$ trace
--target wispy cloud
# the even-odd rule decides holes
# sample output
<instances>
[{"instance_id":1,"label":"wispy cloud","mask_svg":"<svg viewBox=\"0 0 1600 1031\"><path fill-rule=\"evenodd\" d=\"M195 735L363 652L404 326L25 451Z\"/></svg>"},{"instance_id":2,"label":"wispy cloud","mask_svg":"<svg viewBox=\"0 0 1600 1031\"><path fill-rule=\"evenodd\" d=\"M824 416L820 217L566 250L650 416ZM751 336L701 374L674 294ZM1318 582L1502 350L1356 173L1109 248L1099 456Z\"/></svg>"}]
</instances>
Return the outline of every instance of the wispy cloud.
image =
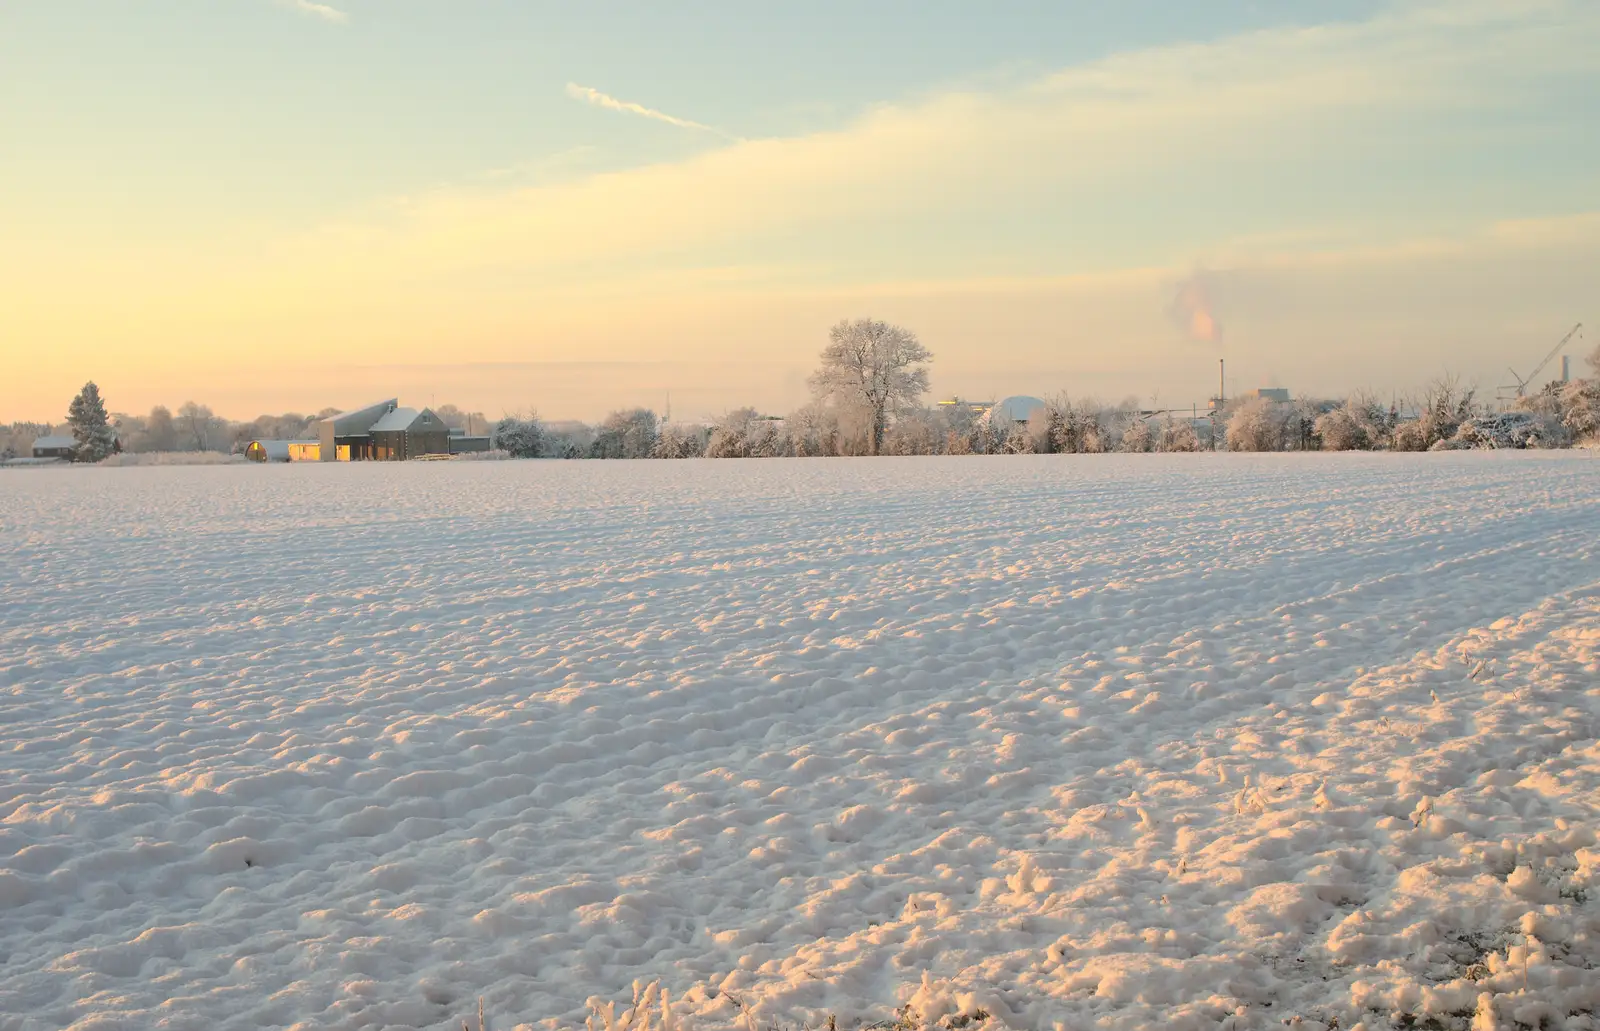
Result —
<instances>
[{"instance_id":1,"label":"wispy cloud","mask_svg":"<svg viewBox=\"0 0 1600 1031\"><path fill-rule=\"evenodd\" d=\"M285 6L332 23L342 24L348 22L350 16L344 11L327 4L316 2L312 0L282 0Z\"/></svg>"},{"instance_id":2,"label":"wispy cloud","mask_svg":"<svg viewBox=\"0 0 1600 1031\"><path fill-rule=\"evenodd\" d=\"M1587 152L1545 148L1540 161L1560 188L1534 199L1525 181L1500 184L1455 173L1525 144L1494 135L1528 122L1579 140L1585 109L1562 105L1599 81L1600 5L1591 0L1404 0L1367 20L1255 33L1108 57L1019 84L938 94L880 107L832 130L762 139L618 170L595 160L571 173L492 179L435 191L234 255L219 248L173 248L170 261L148 240L81 247L43 230L0 237L0 281L14 287L8 325L74 360L134 323L150 341L184 341L200 355L221 335L284 354L289 367L329 339L369 342L402 360L427 360L442 339L467 343L480 359L585 355L638 360L660 352L748 361L753 332L767 353L811 357L818 333L843 313L872 312L914 326L940 348L940 373L958 390L1027 387L1026 369L1081 368L1107 391L1158 386L1164 398L1213 389L1213 350L1180 346L1165 310L1179 282L1203 265L1208 299L1227 323L1229 375L1293 378L1297 389L1423 382L1445 362L1467 375L1494 376L1512 342L1543 354L1551 322L1582 317L1600 268L1600 215L1581 186ZM708 128L573 85L575 99L696 131ZM575 387L567 406L616 404L616 389L596 375L592 398ZM704 269L768 267L757 283ZM1547 219L1474 228L1531 209ZM88 276L103 304L73 306ZM71 388L76 366L61 358L51 373ZM1465 137L1466 118L1481 109L1495 114ZM1180 320L1197 337L1191 298ZM106 349L105 366L135 360Z\"/></svg>"},{"instance_id":3,"label":"wispy cloud","mask_svg":"<svg viewBox=\"0 0 1600 1031\"><path fill-rule=\"evenodd\" d=\"M565 86L568 97L610 110L632 114L681 128L708 133L732 140L737 138L717 128L698 122L677 117L637 103L622 100L595 89L570 82Z\"/></svg>"}]
</instances>

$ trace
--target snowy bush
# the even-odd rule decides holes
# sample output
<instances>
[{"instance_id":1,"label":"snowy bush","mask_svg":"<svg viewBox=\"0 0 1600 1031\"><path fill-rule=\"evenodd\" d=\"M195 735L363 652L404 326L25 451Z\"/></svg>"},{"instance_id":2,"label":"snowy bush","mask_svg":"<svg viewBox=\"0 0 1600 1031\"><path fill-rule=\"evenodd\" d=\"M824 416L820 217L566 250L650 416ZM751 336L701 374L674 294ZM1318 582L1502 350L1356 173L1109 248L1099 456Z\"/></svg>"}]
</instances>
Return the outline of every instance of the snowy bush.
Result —
<instances>
[{"instance_id":1,"label":"snowy bush","mask_svg":"<svg viewBox=\"0 0 1600 1031\"><path fill-rule=\"evenodd\" d=\"M778 457L788 452L787 439L782 435L782 422L762 417L754 408L744 408L728 413L712 428L704 450L705 457L721 458Z\"/></svg>"},{"instance_id":2,"label":"snowy bush","mask_svg":"<svg viewBox=\"0 0 1600 1031\"><path fill-rule=\"evenodd\" d=\"M1483 449L1543 449L1564 447L1570 444L1570 434L1557 418L1537 412L1525 411L1513 411L1481 415L1463 422L1451 441L1442 441L1432 446L1439 450L1472 448Z\"/></svg>"},{"instance_id":3,"label":"snowy bush","mask_svg":"<svg viewBox=\"0 0 1600 1031\"><path fill-rule=\"evenodd\" d=\"M1120 450L1132 453L1146 453L1155 449L1157 437L1149 419L1136 417L1130 420L1122 436Z\"/></svg>"},{"instance_id":4,"label":"snowy bush","mask_svg":"<svg viewBox=\"0 0 1600 1031\"><path fill-rule=\"evenodd\" d=\"M1573 439L1581 441L1591 441L1600 440L1600 378L1585 380L1578 380L1566 385L1559 397L1558 416L1562 424Z\"/></svg>"},{"instance_id":5,"label":"snowy bush","mask_svg":"<svg viewBox=\"0 0 1600 1031\"><path fill-rule=\"evenodd\" d=\"M228 454L212 451L194 451L190 452L125 452L108 457L97 463L102 467L170 466L210 466L243 463L248 460L242 455Z\"/></svg>"},{"instance_id":6,"label":"snowy bush","mask_svg":"<svg viewBox=\"0 0 1600 1031\"><path fill-rule=\"evenodd\" d=\"M685 459L705 456L708 435L706 430L698 426L664 425L658 437L654 452L654 457L664 459Z\"/></svg>"},{"instance_id":7,"label":"snowy bush","mask_svg":"<svg viewBox=\"0 0 1600 1031\"><path fill-rule=\"evenodd\" d=\"M1393 431L1393 449L1397 451L1426 451L1443 442L1452 440L1462 424L1472 416L1475 410L1475 389L1461 387L1454 377L1445 377L1432 384L1417 403L1418 417L1398 424Z\"/></svg>"},{"instance_id":8,"label":"snowy bush","mask_svg":"<svg viewBox=\"0 0 1600 1031\"><path fill-rule=\"evenodd\" d=\"M589 457L603 459L637 459L652 457L659 432L656 414L644 408L614 411L600 425L588 450Z\"/></svg>"},{"instance_id":9,"label":"snowy bush","mask_svg":"<svg viewBox=\"0 0 1600 1031\"><path fill-rule=\"evenodd\" d=\"M508 416L498 421L494 428L494 441L498 448L517 458L539 458L546 452L547 434L543 424L535 414L524 416Z\"/></svg>"},{"instance_id":10,"label":"snowy bush","mask_svg":"<svg viewBox=\"0 0 1600 1031\"><path fill-rule=\"evenodd\" d=\"M1154 450L1161 452L1197 452L1200 448L1200 440L1193 424L1185 420L1175 420L1169 415L1163 420L1154 444Z\"/></svg>"},{"instance_id":11,"label":"snowy bush","mask_svg":"<svg viewBox=\"0 0 1600 1031\"><path fill-rule=\"evenodd\" d=\"M1123 414L1092 399L1080 399L1076 401L1063 394L1047 402L1045 412L1047 449L1054 453L1103 453L1114 450L1123 435Z\"/></svg>"},{"instance_id":12,"label":"snowy bush","mask_svg":"<svg viewBox=\"0 0 1600 1031\"><path fill-rule=\"evenodd\" d=\"M1332 451L1371 450L1386 446L1390 436L1390 425L1387 415L1380 405L1366 396L1356 395L1348 399L1342 404L1318 416L1313 424L1315 436L1320 440L1322 449Z\"/></svg>"},{"instance_id":13,"label":"snowy bush","mask_svg":"<svg viewBox=\"0 0 1600 1031\"><path fill-rule=\"evenodd\" d=\"M1291 407L1261 396L1247 400L1237 406L1228 421L1224 436L1229 451L1265 452L1280 451L1285 448L1289 418L1292 413Z\"/></svg>"},{"instance_id":14,"label":"snowy bush","mask_svg":"<svg viewBox=\"0 0 1600 1031\"><path fill-rule=\"evenodd\" d=\"M907 456L922 455L936 455L945 452L948 433L937 413L923 408L902 413L896 418L889 428L885 441L885 451L890 454Z\"/></svg>"}]
</instances>

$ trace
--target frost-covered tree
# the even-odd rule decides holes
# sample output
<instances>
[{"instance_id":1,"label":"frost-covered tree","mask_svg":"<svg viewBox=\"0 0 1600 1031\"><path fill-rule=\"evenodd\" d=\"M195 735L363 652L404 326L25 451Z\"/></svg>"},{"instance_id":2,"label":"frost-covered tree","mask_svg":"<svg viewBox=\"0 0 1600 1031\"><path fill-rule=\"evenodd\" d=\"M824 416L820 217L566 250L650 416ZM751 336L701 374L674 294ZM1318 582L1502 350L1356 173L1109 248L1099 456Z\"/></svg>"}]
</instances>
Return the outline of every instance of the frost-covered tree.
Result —
<instances>
[{"instance_id":1,"label":"frost-covered tree","mask_svg":"<svg viewBox=\"0 0 1600 1031\"><path fill-rule=\"evenodd\" d=\"M1416 418L1401 422L1394 427L1392 447L1398 451L1424 451L1455 437L1461 425L1473 416L1475 409L1475 389L1470 387L1463 388L1454 376L1444 376L1432 383L1415 403L1418 414Z\"/></svg>"},{"instance_id":2,"label":"frost-covered tree","mask_svg":"<svg viewBox=\"0 0 1600 1031\"><path fill-rule=\"evenodd\" d=\"M705 449L705 456L711 458L732 458L773 457L782 450L773 420L764 419L754 408L741 408L728 413L712 427Z\"/></svg>"},{"instance_id":3,"label":"frost-covered tree","mask_svg":"<svg viewBox=\"0 0 1600 1031\"><path fill-rule=\"evenodd\" d=\"M227 450L231 434L228 422L217 417L208 406L189 401L181 406L177 414L178 449L192 451Z\"/></svg>"},{"instance_id":4,"label":"frost-covered tree","mask_svg":"<svg viewBox=\"0 0 1600 1031\"><path fill-rule=\"evenodd\" d=\"M1381 405L1365 394L1357 393L1348 398L1344 403L1317 417L1314 424L1315 434L1321 440L1321 449L1331 451L1370 450L1385 447L1388 436L1387 413Z\"/></svg>"},{"instance_id":5,"label":"frost-covered tree","mask_svg":"<svg viewBox=\"0 0 1600 1031\"><path fill-rule=\"evenodd\" d=\"M171 411L163 405L155 405L145 420L144 430L138 450L154 452L168 452L176 449L177 435Z\"/></svg>"},{"instance_id":6,"label":"frost-covered tree","mask_svg":"<svg viewBox=\"0 0 1600 1031\"><path fill-rule=\"evenodd\" d=\"M785 423L791 454L800 457L819 457L837 454L839 430L837 414L825 401L816 400L788 414L785 418Z\"/></svg>"},{"instance_id":7,"label":"frost-covered tree","mask_svg":"<svg viewBox=\"0 0 1600 1031\"><path fill-rule=\"evenodd\" d=\"M496 423L493 430L494 446L516 458L537 458L545 455L547 436L545 427L536 414L531 412L524 415L507 415Z\"/></svg>"},{"instance_id":8,"label":"frost-covered tree","mask_svg":"<svg viewBox=\"0 0 1600 1031\"><path fill-rule=\"evenodd\" d=\"M1156 441L1156 433L1149 418L1135 417L1130 419L1121 439L1120 446L1121 451L1133 453L1146 453L1155 449Z\"/></svg>"},{"instance_id":9,"label":"frost-covered tree","mask_svg":"<svg viewBox=\"0 0 1600 1031\"><path fill-rule=\"evenodd\" d=\"M1238 404L1228 419L1225 439L1229 451L1261 452L1280 451L1284 449L1289 420L1292 413L1290 407L1265 397L1255 397Z\"/></svg>"},{"instance_id":10,"label":"frost-covered tree","mask_svg":"<svg viewBox=\"0 0 1600 1031\"><path fill-rule=\"evenodd\" d=\"M91 463L98 462L112 454L116 447L116 440L103 399L96 384L92 381L87 383L70 404L67 420L75 443L73 461Z\"/></svg>"},{"instance_id":11,"label":"frost-covered tree","mask_svg":"<svg viewBox=\"0 0 1600 1031\"><path fill-rule=\"evenodd\" d=\"M1187 420L1174 420L1170 414L1163 420L1153 448L1160 452L1196 452L1200 450L1200 440L1193 424Z\"/></svg>"},{"instance_id":12,"label":"frost-covered tree","mask_svg":"<svg viewBox=\"0 0 1600 1031\"><path fill-rule=\"evenodd\" d=\"M1560 396L1558 413L1561 422L1574 439L1581 442L1600 440L1600 379L1574 380L1566 385Z\"/></svg>"},{"instance_id":13,"label":"frost-covered tree","mask_svg":"<svg viewBox=\"0 0 1600 1031\"><path fill-rule=\"evenodd\" d=\"M912 456L919 455L936 455L946 453L949 429L947 420L940 411L926 407L904 412L892 425L886 438L885 449L888 454Z\"/></svg>"},{"instance_id":14,"label":"frost-covered tree","mask_svg":"<svg viewBox=\"0 0 1600 1031\"><path fill-rule=\"evenodd\" d=\"M815 397L845 411L855 409L865 418L865 449L869 455L880 455L891 418L918 405L928 388L927 364L934 357L910 330L878 320L859 319L841 321L831 329L829 342L821 354L821 365L809 381Z\"/></svg>"},{"instance_id":15,"label":"frost-covered tree","mask_svg":"<svg viewBox=\"0 0 1600 1031\"><path fill-rule=\"evenodd\" d=\"M659 431L656 413L642 408L614 411L603 421L589 447L589 457L604 459L638 459L652 457Z\"/></svg>"},{"instance_id":16,"label":"frost-covered tree","mask_svg":"<svg viewBox=\"0 0 1600 1031\"><path fill-rule=\"evenodd\" d=\"M1104 453L1116 450L1126 429L1127 413L1109 407L1094 399L1073 399L1063 393L1047 401L1045 412L1046 450L1053 453Z\"/></svg>"},{"instance_id":17,"label":"frost-covered tree","mask_svg":"<svg viewBox=\"0 0 1600 1031\"><path fill-rule=\"evenodd\" d=\"M653 457L664 459L682 459L703 457L706 453L709 432L702 427L665 424L661 428L653 453Z\"/></svg>"}]
</instances>

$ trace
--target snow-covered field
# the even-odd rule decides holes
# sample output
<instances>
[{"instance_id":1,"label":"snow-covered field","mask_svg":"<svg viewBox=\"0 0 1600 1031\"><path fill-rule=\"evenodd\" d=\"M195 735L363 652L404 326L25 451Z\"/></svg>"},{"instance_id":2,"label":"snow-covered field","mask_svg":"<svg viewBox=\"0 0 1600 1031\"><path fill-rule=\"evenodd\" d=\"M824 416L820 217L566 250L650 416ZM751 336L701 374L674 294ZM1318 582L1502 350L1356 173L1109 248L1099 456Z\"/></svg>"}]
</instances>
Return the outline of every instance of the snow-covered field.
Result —
<instances>
[{"instance_id":1,"label":"snow-covered field","mask_svg":"<svg viewBox=\"0 0 1600 1031\"><path fill-rule=\"evenodd\" d=\"M590 996L629 1002L634 979L658 980L697 1029L883 1020L908 1001L914 1018L1024 1028L1600 1027L1600 460L1568 454L1171 456L642 463L504 463L14 471L0 480L0 1029L446 1028L485 1005L491 1028L581 1025Z\"/></svg>"}]
</instances>

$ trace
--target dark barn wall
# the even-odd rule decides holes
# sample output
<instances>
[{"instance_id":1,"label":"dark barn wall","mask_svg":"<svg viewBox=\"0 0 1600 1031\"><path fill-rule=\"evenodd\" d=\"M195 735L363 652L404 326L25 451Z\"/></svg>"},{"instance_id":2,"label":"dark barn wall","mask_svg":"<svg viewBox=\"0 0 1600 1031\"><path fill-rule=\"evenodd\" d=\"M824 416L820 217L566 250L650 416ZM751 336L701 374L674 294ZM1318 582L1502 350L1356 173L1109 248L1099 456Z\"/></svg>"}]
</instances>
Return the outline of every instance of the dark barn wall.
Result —
<instances>
[{"instance_id":1,"label":"dark barn wall","mask_svg":"<svg viewBox=\"0 0 1600 1031\"><path fill-rule=\"evenodd\" d=\"M449 442L447 430L423 432L412 432L400 430L376 431L371 434L374 460L400 461L430 454L449 454Z\"/></svg>"},{"instance_id":2,"label":"dark barn wall","mask_svg":"<svg viewBox=\"0 0 1600 1031\"><path fill-rule=\"evenodd\" d=\"M406 457L411 458L427 455L449 453L448 430L441 425L440 429L406 433Z\"/></svg>"}]
</instances>

